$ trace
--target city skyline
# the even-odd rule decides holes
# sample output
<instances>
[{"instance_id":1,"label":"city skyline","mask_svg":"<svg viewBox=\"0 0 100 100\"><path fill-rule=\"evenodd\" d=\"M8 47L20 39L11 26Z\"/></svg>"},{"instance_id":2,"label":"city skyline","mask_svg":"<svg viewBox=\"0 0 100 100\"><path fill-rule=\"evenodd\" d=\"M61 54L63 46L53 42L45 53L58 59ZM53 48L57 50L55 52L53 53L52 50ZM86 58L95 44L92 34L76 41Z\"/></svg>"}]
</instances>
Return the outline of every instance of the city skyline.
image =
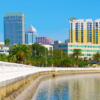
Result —
<instances>
[{"instance_id":1,"label":"city skyline","mask_svg":"<svg viewBox=\"0 0 100 100\"><path fill-rule=\"evenodd\" d=\"M0 8L2 9L0 12L0 42L4 41L2 40L4 32L4 25L3 18L5 13L8 12L24 12L25 16L25 29L31 24L36 28L38 33L40 37L51 37L52 40L59 40L63 42L67 39L69 38L69 26L68 19L72 17L74 17L78 19L87 19L85 18L94 19L99 19L100 14L98 13L99 9L99 0L96 0L95 3L89 0L84 0L84 2L80 2L79 0L72 0L68 1L64 0L63 1L59 0L55 0L45 1L47 0L37 1L30 0L27 2L28 1L24 1L24 6L23 4L23 0L20 1L20 4L19 1L19 0L16 2L12 0L7 1L6 0L2 1L1 0L1 4ZM6 7L6 8L2 6L5 5ZM84 6L85 4L85 8ZM28 5L30 6L27 6ZM92 13L93 12L95 13Z\"/></svg>"}]
</instances>

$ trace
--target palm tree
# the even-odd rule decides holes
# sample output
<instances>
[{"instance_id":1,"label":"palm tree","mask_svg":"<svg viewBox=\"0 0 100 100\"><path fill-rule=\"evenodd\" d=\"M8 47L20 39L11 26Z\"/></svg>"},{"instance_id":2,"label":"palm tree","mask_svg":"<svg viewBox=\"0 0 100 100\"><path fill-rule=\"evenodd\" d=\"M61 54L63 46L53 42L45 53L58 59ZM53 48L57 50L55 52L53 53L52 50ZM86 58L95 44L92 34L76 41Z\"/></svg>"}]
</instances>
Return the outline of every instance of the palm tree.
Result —
<instances>
[{"instance_id":1,"label":"palm tree","mask_svg":"<svg viewBox=\"0 0 100 100\"><path fill-rule=\"evenodd\" d=\"M81 49L74 49L73 52L73 56L76 56L77 60L77 68L78 66L78 60L80 55L81 57L82 53Z\"/></svg>"},{"instance_id":2,"label":"palm tree","mask_svg":"<svg viewBox=\"0 0 100 100\"><path fill-rule=\"evenodd\" d=\"M21 63L19 62L23 63L26 63L26 59L28 59L28 57L29 57L31 52L29 47L27 45L21 44L15 44L17 45L13 45L11 50L9 52L9 56L12 57L13 56L15 60L15 61Z\"/></svg>"},{"instance_id":3,"label":"palm tree","mask_svg":"<svg viewBox=\"0 0 100 100\"><path fill-rule=\"evenodd\" d=\"M5 44L6 46L10 45L10 40L8 39L5 40Z\"/></svg>"},{"instance_id":4,"label":"palm tree","mask_svg":"<svg viewBox=\"0 0 100 100\"><path fill-rule=\"evenodd\" d=\"M7 62L8 61L7 57L9 57L5 54L0 54L0 61L4 61Z\"/></svg>"},{"instance_id":5,"label":"palm tree","mask_svg":"<svg viewBox=\"0 0 100 100\"><path fill-rule=\"evenodd\" d=\"M100 58L100 53L98 51L97 53L93 55L93 59L97 61L97 64L99 62Z\"/></svg>"},{"instance_id":6,"label":"palm tree","mask_svg":"<svg viewBox=\"0 0 100 100\"><path fill-rule=\"evenodd\" d=\"M37 56L44 55L45 55L45 47L38 43L34 43L33 45L32 43L32 50L33 56L39 55ZM46 48L46 52L49 52L47 50Z\"/></svg>"},{"instance_id":7,"label":"palm tree","mask_svg":"<svg viewBox=\"0 0 100 100\"><path fill-rule=\"evenodd\" d=\"M84 60L86 67L90 61L91 60L86 57L84 57Z\"/></svg>"}]
</instances>

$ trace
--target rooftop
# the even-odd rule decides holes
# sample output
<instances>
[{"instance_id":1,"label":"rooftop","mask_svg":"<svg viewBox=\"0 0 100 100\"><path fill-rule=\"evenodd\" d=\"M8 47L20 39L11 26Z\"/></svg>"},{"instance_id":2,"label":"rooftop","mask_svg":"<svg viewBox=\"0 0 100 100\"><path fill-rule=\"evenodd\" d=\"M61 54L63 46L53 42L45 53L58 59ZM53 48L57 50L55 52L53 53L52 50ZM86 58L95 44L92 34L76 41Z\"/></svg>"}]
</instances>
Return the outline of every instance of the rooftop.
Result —
<instances>
[{"instance_id":1,"label":"rooftop","mask_svg":"<svg viewBox=\"0 0 100 100\"><path fill-rule=\"evenodd\" d=\"M36 29L31 25L26 29L26 32L33 32L37 33Z\"/></svg>"},{"instance_id":2,"label":"rooftop","mask_svg":"<svg viewBox=\"0 0 100 100\"><path fill-rule=\"evenodd\" d=\"M15 15L20 16L24 16L24 13L22 12L8 12L10 13L5 13L5 16L3 17L12 16L17 16Z\"/></svg>"}]
</instances>

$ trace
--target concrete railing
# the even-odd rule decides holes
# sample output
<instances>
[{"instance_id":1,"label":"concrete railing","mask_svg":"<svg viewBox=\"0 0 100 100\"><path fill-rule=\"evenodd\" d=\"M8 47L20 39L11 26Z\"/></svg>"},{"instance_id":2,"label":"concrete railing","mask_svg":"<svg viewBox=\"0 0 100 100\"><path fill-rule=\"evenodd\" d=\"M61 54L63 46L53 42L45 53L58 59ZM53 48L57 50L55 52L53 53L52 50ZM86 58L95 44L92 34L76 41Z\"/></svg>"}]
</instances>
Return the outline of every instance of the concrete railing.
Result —
<instances>
[{"instance_id":1,"label":"concrete railing","mask_svg":"<svg viewBox=\"0 0 100 100\"><path fill-rule=\"evenodd\" d=\"M20 71L31 70L34 66L25 65L21 64L11 63L4 62L0 62L0 73L4 73L2 74L8 73Z\"/></svg>"},{"instance_id":2,"label":"concrete railing","mask_svg":"<svg viewBox=\"0 0 100 100\"><path fill-rule=\"evenodd\" d=\"M95 72L99 72L100 74L100 68L71 68L57 67L59 68L55 67L39 67L26 65L13 63L4 62L0 62L0 100L10 100L8 99L3 99L1 98L6 98L9 93L13 93L13 91L17 91L17 87L19 91L19 89L19 88L25 85L26 87L29 83L29 85L35 80L39 77L41 76L50 74L51 75L63 74L67 74L76 73L74 74L81 73ZM26 83L29 82L28 84ZM17 92L19 93L21 92ZM18 100L20 100L19 98Z\"/></svg>"},{"instance_id":3,"label":"concrete railing","mask_svg":"<svg viewBox=\"0 0 100 100\"><path fill-rule=\"evenodd\" d=\"M60 67L56 68L58 67L39 67L26 65L22 64L13 63L5 62L1 62L0 60L0 82L4 81L18 77L24 76L29 74L33 74L38 72L49 71L53 70L56 71L60 71L65 70L63 71L68 70L73 70L71 71L76 70L100 70L100 68L66 68L62 67L64 68Z\"/></svg>"},{"instance_id":4,"label":"concrete railing","mask_svg":"<svg viewBox=\"0 0 100 100\"><path fill-rule=\"evenodd\" d=\"M3 62L0 61L0 82L12 79L19 77L20 77L32 74L40 72L49 71L64 71L62 70L66 71L71 70L71 71L76 70L100 70L100 68L66 68L62 67L64 68L60 67L59 68L55 67L39 67L26 65L20 64L15 63Z\"/></svg>"},{"instance_id":5,"label":"concrete railing","mask_svg":"<svg viewBox=\"0 0 100 100\"><path fill-rule=\"evenodd\" d=\"M45 71L49 71L52 69L50 68L46 68L42 67L44 68L39 67L26 65L14 63L2 62L0 60L0 83L5 81L8 80L15 79L16 78L25 76L39 72Z\"/></svg>"}]
</instances>

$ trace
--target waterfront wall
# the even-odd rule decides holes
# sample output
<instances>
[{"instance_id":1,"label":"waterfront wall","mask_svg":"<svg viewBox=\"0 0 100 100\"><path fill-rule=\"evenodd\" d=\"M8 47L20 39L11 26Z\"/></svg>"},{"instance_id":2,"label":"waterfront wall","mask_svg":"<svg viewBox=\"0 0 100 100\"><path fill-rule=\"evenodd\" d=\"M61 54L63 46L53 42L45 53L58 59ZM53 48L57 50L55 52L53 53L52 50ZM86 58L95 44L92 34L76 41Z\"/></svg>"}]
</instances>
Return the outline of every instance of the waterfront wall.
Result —
<instances>
[{"instance_id":1,"label":"waterfront wall","mask_svg":"<svg viewBox=\"0 0 100 100\"><path fill-rule=\"evenodd\" d=\"M94 73L98 72L99 74L100 70L99 68L45 68L43 67L39 68L41 67L28 66L19 64L15 64L9 63L0 62L0 69L1 67L0 72L0 100L15 100L13 99L18 100L30 100L32 96L33 96L37 88L41 81L42 80L46 77L51 77L56 75L69 74L87 73Z\"/></svg>"}]
</instances>

